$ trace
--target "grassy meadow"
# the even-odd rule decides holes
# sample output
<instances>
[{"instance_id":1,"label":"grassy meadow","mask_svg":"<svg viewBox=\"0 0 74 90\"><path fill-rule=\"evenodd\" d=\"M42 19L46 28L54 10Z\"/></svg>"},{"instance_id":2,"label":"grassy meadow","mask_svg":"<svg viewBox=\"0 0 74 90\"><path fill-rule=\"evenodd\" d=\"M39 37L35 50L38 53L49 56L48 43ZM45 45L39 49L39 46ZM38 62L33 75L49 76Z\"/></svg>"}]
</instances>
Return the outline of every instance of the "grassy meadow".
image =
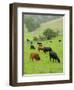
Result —
<instances>
[{"instance_id":1,"label":"grassy meadow","mask_svg":"<svg viewBox=\"0 0 74 90\"><path fill-rule=\"evenodd\" d=\"M50 21L40 24L40 27L36 29L36 30L32 32L28 32L26 27L24 23L24 32L25 30L24 35L24 74L42 74L46 73L44 74L49 73L61 73L63 72L63 35L59 35L55 37L54 36L51 40L52 40L52 44L50 41L50 40L47 40L41 41L43 45L43 46L50 47L54 50L52 51L55 51L60 59L61 62L60 63L56 62L53 62L53 59L50 63L49 53L47 52L46 54L42 51L39 52L37 49L38 46L36 41L33 41L33 45L37 48L34 50L35 49L30 49L30 43L29 45L26 41L27 38L31 40L33 40L34 35L35 36L42 35L43 31L47 28L50 28L54 30L55 31L59 30L59 31L63 32L63 18L61 18L54 20ZM40 57L40 61L32 61L30 58L30 53L33 53L31 52L36 52L38 53ZM61 42L57 41L59 40L62 40Z\"/></svg>"}]
</instances>

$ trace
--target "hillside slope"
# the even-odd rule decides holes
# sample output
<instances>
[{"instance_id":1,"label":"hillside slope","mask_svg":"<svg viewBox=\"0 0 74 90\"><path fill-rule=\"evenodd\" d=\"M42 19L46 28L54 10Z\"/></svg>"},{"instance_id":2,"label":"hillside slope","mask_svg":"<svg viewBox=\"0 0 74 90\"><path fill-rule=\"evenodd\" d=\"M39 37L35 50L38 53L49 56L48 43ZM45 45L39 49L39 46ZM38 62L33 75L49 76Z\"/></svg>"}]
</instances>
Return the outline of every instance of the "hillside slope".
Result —
<instances>
[{"instance_id":1,"label":"hillside slope","mask_svg":"<svg viewBox=\"0 0 74 90\"><path fill-rule=\"evenodd\" d=\"M63 18L59 18L59 19L54 20L44 23L41 24L39 28L38 27L35 31L31 32L28 32L25 26L23 27L25 27L24 30L26 30L25 33L24 32L26 39L27 37L31 39L33 35L34 36L42 35L44 31L48 28L50 28L54 31L61 31L62 33L63 29Z\"/></svg>"}]
</instances>

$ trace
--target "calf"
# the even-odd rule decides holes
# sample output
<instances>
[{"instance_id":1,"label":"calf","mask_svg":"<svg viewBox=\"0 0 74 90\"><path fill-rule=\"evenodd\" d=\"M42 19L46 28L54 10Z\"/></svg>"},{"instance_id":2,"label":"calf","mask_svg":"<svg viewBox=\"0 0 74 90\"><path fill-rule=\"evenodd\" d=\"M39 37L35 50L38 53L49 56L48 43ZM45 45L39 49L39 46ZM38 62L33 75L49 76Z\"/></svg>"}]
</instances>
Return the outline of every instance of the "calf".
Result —
<instances>
[{"instance_id":1,"label":"calf","mask_svg":"<svg viewBox=\"0 0 74 90\"><path fill-rule=\"evenodd\" d=\"M58 41L61 42L61 40Z\"/></svg>"},{"instance_id":2,"label":"calf","mask_svg":"<svg viewBox=\"0 0 74 90\"><path fill-rule=\"evenodd\" d=\"M38 53L32 53L31 52L30 57L32 60L33 62L34 60L39 61L40 59L40 57Z\"/></svg>"},{"instance_id":3,"label":"calf","mask_svg":"<svg viewBox=\"0 0 74 90\"><path fill-rule=\"evenodd\" d=\"M55 52L51 51L49 52L50 58L50 62L52 58L54 63L54 59L59 62L57 63L60 63L60 60L58 56Z\"/></svg>"},{"instance_id":4,"label":"calf","mask_svg":"<svg viewBox=\"0 0 74 90\"><path fill-rule=\"evenodd\" d=\"M35 46L34 45L30 45L30 49L35 49Z\"/></svg>"}]
</instances>

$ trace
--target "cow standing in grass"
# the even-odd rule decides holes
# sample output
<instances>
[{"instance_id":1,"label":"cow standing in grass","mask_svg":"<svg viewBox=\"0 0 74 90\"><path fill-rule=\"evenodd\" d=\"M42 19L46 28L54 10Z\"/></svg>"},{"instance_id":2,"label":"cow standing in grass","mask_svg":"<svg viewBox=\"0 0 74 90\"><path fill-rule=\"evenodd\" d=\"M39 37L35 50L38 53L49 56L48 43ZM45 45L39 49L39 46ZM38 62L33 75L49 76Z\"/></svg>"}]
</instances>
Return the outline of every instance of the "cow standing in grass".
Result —
<instances>
[{"instance_id":1,"label":"cow standing in grass","mask_svg":"<svg viewBox=\"0 0 74 90\"><path fill-rule=\"evenodd\" d=\"M39 44L38 49L38 51L42 51L41 50L43 51L43 45L41 44Z\"/></svg>"},{"instance_id":2,"label":"cow standing in grass","mask_svg":"<svg viewBox=\"0 0 74 90\"><path fill-rule=\"evenodd\" d=\"M43 51L43 47L38 47L38 51L41 52L39 51Z\"/></svg>"},{"instance_id":3,"label":"cow standing in grass","mask_svg":"<svg viewBox=\"0 0 74 90\"><path fill-rule=\"evenodd\" d=\"M39 52L40 50L44 52L45 53L51 51L53 49L50 47L38 47Z\"/></svg>"},{"instance_id":4,"label":"cow standing in grass","mask_svg":"<svg viewBox=\"0 0 74 90\"><path fill-rule=\"evenodd\" d=\"M42 45L42 43L41 42L37 42L38 45Z\"/></svg>"},{"instance_id":5,"label":"cow standing in grass","mask_svg":"<svg viewBox=\"0 0 74 90\"><path fill-rule=\"evenodd\" d=\"M50 47L44 47L43 50L44 53L51 51L52 51L52 48Z\"/></svg>"},{"instance_id":6,"label":"cow standing in grass","mask_svg":"<svg viewBox=\"0 0 74 90\"><path fill-rule=\"evenodd\" d=\"M30 41L29 38L28 40L27 38L26 40L29 45Z\"/></svg>"},{"instance_id":7,"label":"cow standing in grass","mask_svg":"<svg viewBox=\"0 0 74 90\"><path fill-rule=\"evenodd\" d=\"M30 49L35 49L35 46L34 45L30 45Z\"/></svg>"},{"instance_id":8,"label":"cow standing in grass","mask_svg":"<svg viewBox=\"0 0 74 90\"><path fill-rule=\"evenodd\" d=\"M40 57L38 53L34 53L34 52L30 54L30 59L31 57L32 61L36 60L34 61L39 61L40 59Z\"/></svg>"},{"instance_id":9,"label":"cow standing in grass","mask_svg":"<svg viewBox=\"0 0 74 90\"><path fill-rule=\"evenodd\" d=\"M54 63L54 60L59 62L57 63L60 63L60 60L57 54L53 51L49 51L50 58L50 62L52 58Z\"/></svg>"},{"instance_id":10,"label":"cow standing in grass","mask_svg":"<svg viewBox=\"0 0 74 90\"><path fill-rule=\"evenodd\" d=\"M63 40L58 40L60 42Z\"/></svg>"}]
</instances>

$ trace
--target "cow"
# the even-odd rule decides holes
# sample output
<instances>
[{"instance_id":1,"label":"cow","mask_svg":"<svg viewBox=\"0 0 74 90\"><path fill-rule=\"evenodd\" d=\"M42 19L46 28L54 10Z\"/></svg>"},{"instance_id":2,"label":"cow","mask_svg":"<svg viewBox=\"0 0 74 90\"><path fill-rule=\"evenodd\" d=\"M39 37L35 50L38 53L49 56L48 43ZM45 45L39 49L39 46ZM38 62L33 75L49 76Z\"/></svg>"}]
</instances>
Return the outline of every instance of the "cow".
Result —
<instances>
[{"instance_id":1,"label":"cow","mask_svg":"<svg viewBox=\"0 0 74 90\"><path fill-rule=\"evenodd\" d=\"M49 51L50 60L50 62L52 58L54 63L54 60L59 62L57 63L60 63L60 60L57 54L55 54L57 53L53 51Z\"/></svg>"},{"instance_id":2,"label":"cow","mask_svg":"<svg viewBox=\"0 0 74 90\"><path fill-rule=\"evenodd\" d=\"M26 38L27 42L31 41L28 39L27 39Z\"/></svg>"},{"instance_id":3,"label":"cow","mask_svg":"<svg viewBox=\"0 0 74 90\"><path fill-rule=\"evenodd\" d=\"M43 50L44 53L51 51L52 51L52 48L50 47L44 47Z\"/></svg>"},{"instance_id":4,"label":"cow","mask_svg":"<svg viewBox=\"0 0 74 90\"><path fill-rule=\"evenodd\" d=\"M44 48L42 44L39 44L38 47L38 51L42 51L41 50L43 51L43 47Z\"/></svg>"},{"instance_id":5,"label":"cow","mask_svg":"<svg viewBox=\"0 0 74 90\"><path fill-rule=\"evenodd\" d=\"M42 45L42 43L41 42L37 42L38 45Z\"/></svg>"},{"instance_id":6,"label":"cow","mask_svg":"<svg viewBox=\"0 0 74 90\"><path fill-rule=\"evenodd\" d=\"M39 51L43 51L43 47L40 47L39 45L38 50Z\"/></svg>"},{"instance_id":7,"label":"cow","mask_svg":"<svg viewBox=\"0 0 74 90\"><path fill-rule=\"evenodd\" d=\"M58 41L61 42L61 40Z\"/></svg>"},{"instance_id":8,"label":"cow","mask_svg":"<svg viewBox=\"0 0 74 90\"><path fill-rule=\"evenodd\" d=\"M38 53L34 53L34 52L30 54L30 59L31 57L32 61L36 60L34 61L39 61L40 59L40 57Z\"/></svg>"},{"instance_id":9,"label":"cow","mask_svg":"<svg viewBox=\"0 0 74 90\"><path fill-rule=\"evenodd\" d=\"M29 43L31 41L28 39L26 39L27 43Z\"/></svg>"},{"instance_id":10,"label":"cow","mask_svg":"<svg viewBox=\"0 0 74 90\"><path fill-rule=\"evenodd\" d=\"M48 47L38 47L38 51L40 51L40 50L44 52L44 53L48 52L52 50L52 48Z\"/></svg>"},{"instance_id":11,"label":"cow","mask_svg":"<svg viewBox=\"0 0 74 90\"><path fill-rule=\"evenodd\" d=\"M34 45L30 45L30 49L35 49L35 46Z\"/></svg>"}]
</instances>

